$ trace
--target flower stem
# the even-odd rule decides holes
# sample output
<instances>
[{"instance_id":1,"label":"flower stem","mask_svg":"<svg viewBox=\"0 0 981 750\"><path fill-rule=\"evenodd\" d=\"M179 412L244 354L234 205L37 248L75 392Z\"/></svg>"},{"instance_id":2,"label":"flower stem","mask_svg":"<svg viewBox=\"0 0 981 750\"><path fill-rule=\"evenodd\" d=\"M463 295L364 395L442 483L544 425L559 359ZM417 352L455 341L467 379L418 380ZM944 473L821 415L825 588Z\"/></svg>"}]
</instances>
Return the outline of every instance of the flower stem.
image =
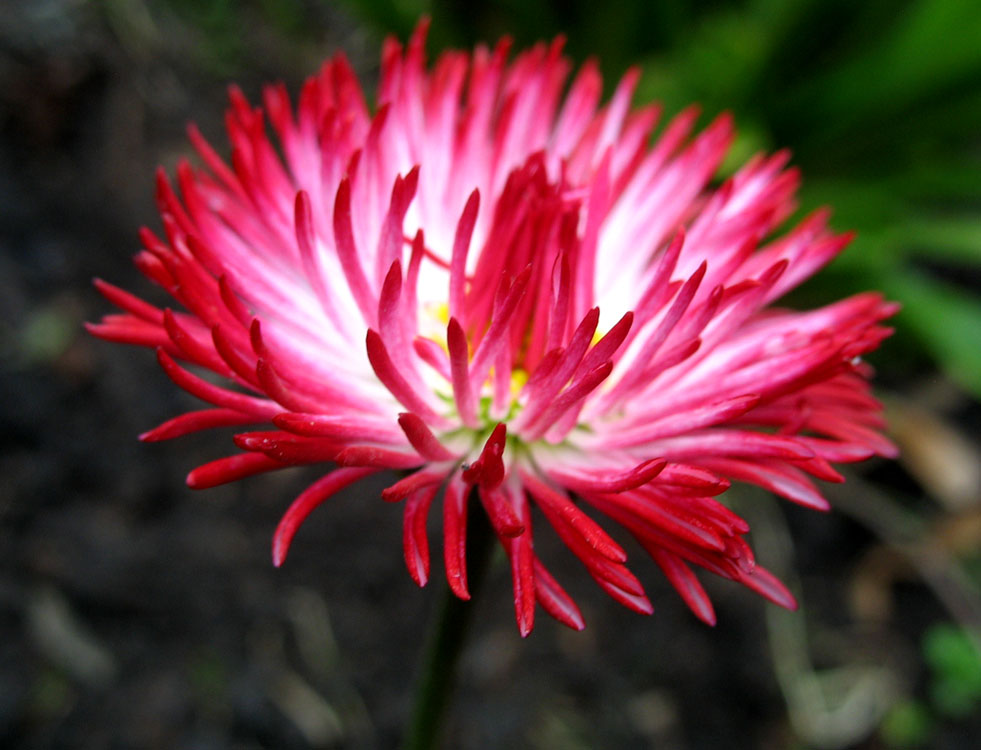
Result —
<instances>
[{"instance_id":1,"label":"flower stem","mask_svg":"<svg viewBox=\"0 0 981 750\"><path fill-rule=\"evenodd\" d=\"M421 667L413 711L403 745L403 750L433 750L437 747L446 709L452 696L458 662L475 605L475 601L486 577L493 551L493 533L484 514L471 507L467 529L467 567L468 587L471 597L470 601L464 601L455 596L449 588L445 587Z\"/></svg>"}]
</instances>

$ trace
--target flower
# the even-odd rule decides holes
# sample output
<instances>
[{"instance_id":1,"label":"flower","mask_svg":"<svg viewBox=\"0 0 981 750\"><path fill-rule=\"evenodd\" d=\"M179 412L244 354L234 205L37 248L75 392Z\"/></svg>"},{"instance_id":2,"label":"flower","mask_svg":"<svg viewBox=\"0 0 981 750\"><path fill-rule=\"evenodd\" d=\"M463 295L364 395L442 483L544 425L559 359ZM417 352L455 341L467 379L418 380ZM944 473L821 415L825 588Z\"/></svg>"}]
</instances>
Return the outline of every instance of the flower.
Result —
<instances>
[{"instance_id":1,"label":"flower","mask_svg":"<svg viewBox=\"0 0 981 750\"><path fill-rule=\"evenodd\" d=\"M383 491L382 500L403 503L405 560L413 579L424 586L431 572L426 520L441 489L446 580L457 597L469 598L465 560L468 499L474 491L511 564L517 624L522 635L531 632L536 604L572 629L584 627L580 610L534 552L533 505L606 593L635 611L653 610L621 547L596 519L605 517L625 528L650 555L698 618L714 624L714 610L690 565L740 582L781 606L795 607L791 593L755 560L744 536L750 527L718 499L734 480L756 484L805 507L829 507L810 478L842 481L832 464L893 455L860 358L890 333L879 324L896 310L876 294L859 295L807 313L769 305L834 258L851 238L831 233L823 210L773 239L771 235L793 211L798 176L785 153L755 158L719 186L712 182L734 133L727 114L693 136L696 110L683 111L649 144L660 111L656 105L630 109L638 71L628 72L601 108L601 78L593 62L583 65L563 95L570 64L561 54L561 41L534 47L509 61L509 43L444 54L427 70L422 22L405 49L391 39L384 45L377 106L372 114L348 63L338 54L304 84L295 113L283 85L267 86L259 109L232 87L227 121L232 163L225 163L192 124L188 133L204 167L179 164L179 196L161 171L156 192L166 238L143 228L137 266L185 309L161 309L98 279L98 291L123 311L89 327L100 338L156 348L160 364L173 382L213 407L183 414L140 436L152 442L212 427L259 425L234 437L240 452L193 469L186 482L197 489L299 464L334 464L291 504L274 535L273 561L280 566L297 529L310 512L339 490L383 469L410 472ZM221 377L222 386L192 373L178 359Z\"/></svg>"}]
</instances>

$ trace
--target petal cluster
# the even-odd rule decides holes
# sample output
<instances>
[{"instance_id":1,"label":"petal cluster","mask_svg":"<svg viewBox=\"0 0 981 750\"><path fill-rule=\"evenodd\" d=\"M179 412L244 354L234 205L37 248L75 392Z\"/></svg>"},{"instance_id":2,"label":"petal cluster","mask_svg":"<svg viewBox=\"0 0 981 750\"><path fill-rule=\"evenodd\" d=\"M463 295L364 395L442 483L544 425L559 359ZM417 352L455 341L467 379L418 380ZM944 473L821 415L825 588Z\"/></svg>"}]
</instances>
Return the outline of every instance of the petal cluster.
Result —
<instances>
[{"instance_id":1,"label":"petal cluster","mask_svg":"<svg viewBox=\"0 0 981 750\"><path fill-rule=\"evenodd\" d=\"M783 154L755 158L722 184L712 182L734 133L726 115L696 133L694 108L674 117L652 141L660 113L656 106L630 108L638 72L628 72L605 105L597 65L588 62L572 78L559 41L511 56L508 41L469 53L448 52L426 67L423 23L406 46L386 41L376 105L370 108L348 63L338 54L305 83L295 108L282 85L267 87L257 108L233 87L226 121L232 156L224 161L192 125L189 132L201 166L178 165L175 187L161 170L156 191L165 236L143 229L138 268L173 297L175 307L162 309L101 280L96 287L121 310L89 328L102 339L153 347L166 375L209 407L179 416L141 436L151 442L214 427L237 427L236 452L191 471L187 484L199 489L298 464L325 464L327 473L292 502L274 535L273 558L280 565L303 519L334 493L378 471L402 471L381 499L403 505L405 564L420 586L431 576L427 518L440 497L446 579L454 594L467 599L466 522L472 496L480 504L511 563L517 621L523 636L532 629L536 605L571 628L585 624L577 606L535 553L532 517L546 522L611 598L640 613L653 611L642 585L626 566L627 552L602 526L612 521L636 538L699 618L713 624L716 615L691 565L736 580L782 606L795 606L790 592L752 558L745 522L718 500L734 480L755 484L816 510L828 507L813 480L841 481L832 464L892 454L861 358L890 333L880 323L896 310L876 294L860 295L807 313L778 309L770 304L834 258L850 238L830 232L824 211L773 237L793 209L798 177Z\"/></svg>"}]
</instances>

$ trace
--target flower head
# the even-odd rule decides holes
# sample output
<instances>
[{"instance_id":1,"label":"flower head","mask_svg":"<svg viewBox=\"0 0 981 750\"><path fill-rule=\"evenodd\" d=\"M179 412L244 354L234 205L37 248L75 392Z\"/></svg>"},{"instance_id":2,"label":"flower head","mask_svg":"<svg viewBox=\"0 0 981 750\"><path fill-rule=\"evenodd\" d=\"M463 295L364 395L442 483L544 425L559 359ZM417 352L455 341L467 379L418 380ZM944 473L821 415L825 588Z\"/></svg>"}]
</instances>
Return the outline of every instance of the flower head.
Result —
<instances>
[{"instance_id":1,"label":"flower head","mask_svg":"<svg viewBox=\"0 0 981 750\"><path fill-rule=\"evenodd\" d=\"M793 210L798 176L783 154L755 158L719 186L712 181L733 135L728 115L696 134L694 109L673 118L650 146L659 108L630 109L638 72L629 72L603 107L597 66L588 62L565 89L570 67L557 41L509 58L509 44L444 54L427 70L422 23L407 46L385 42L377 106L370 110L346 60L338 54L305 83L295 111L282 85L267 87L259 109L233 87L227 121L232 157L227 164L192 126L188 132L204 166L178 165L176 192L161 171L156 191L166 237L144 230L138 268L175 298L180 309L161 309L100 280L98 289L123 311L89 327L103 339L155 347L167 376L211 407L176 417L141 437L152 442L211 427L253 425L234 437L239 452L193 470L187 484L198 489L297 464L327 464L326 474L292 502L273 538L273 561L279 566L302 520L333 493L373 473L393 469L409 472L382 492L382 500L403 503L405 561L420 586L431 575L426 519L442 489L443 548L448 584L459 597L468 598L465 558L468 498L475 493L511 563L518 628L530 632L536 604L571 628L584 627L579 609L534 552L532 506L612 597L637 612L653 611L641 584L627 568L625 551L600 524L616 521L647 551L698 617L712 624L714 612L690 565L734 579L784 607L795 606L789 591L755 561L745 539L749 526L718 499L734 480L753 483L807 507L828 507L811 478L841 481L832 464L892 454L860 357L889 334L879 323L896 309L875 294L860 295L807 313L780 310L769 304L833 259L850 238L830 233L822 210L773 240L768 238ZM189 371L179 360L221 376L222 386Z\"/></svg>"}]
</instances>

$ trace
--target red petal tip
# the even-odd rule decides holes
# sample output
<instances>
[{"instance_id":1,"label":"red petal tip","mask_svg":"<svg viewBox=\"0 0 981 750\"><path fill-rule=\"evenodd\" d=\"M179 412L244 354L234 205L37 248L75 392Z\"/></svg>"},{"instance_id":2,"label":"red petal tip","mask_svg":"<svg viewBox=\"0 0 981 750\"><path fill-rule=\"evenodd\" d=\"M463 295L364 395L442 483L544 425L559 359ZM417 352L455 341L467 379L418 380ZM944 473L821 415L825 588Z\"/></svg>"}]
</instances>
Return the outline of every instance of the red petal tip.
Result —
<instances>
[{"instance_id":1,"label":"red petal tip","mask_svg":"<svg viewBox=\"0 0 981 750\"><path fill-rule=\"evenodd\" d=\"M272 550L272 565L277 568L281 567L285 560L287 554L287 550L282 548L274 542Z\"/></svg>"}]
</instances>

